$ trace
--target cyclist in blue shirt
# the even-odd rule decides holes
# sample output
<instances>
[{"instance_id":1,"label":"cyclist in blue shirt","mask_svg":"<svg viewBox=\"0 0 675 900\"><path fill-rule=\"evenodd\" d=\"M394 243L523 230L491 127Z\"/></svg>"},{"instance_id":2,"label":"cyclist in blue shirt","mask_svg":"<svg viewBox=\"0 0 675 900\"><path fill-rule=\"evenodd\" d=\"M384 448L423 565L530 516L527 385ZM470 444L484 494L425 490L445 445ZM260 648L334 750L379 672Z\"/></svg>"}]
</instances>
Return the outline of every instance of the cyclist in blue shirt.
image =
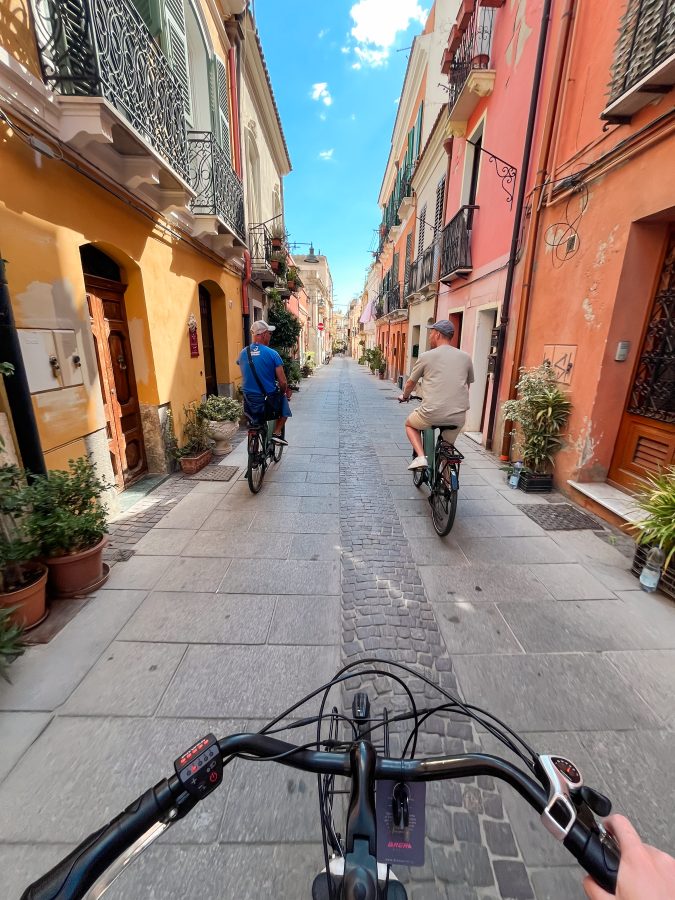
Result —
<instances>
[{"instance_id":1,"label":"cyclist in blue shirt","mask_svg":"<svg viewBox=\"0 0 675 900\"><path fill-rule=\"evenodd\" d=\"M265 395L278 411L272 439L277 445L287 446L288 442L281 436L285 422L292 414L288 400L292 393L288 385L281 357L277 351L268 346L275 326L271 326L263 320L258 320L251 325L251 348L244 348L237 361L242 373L245 413L254 423L259 423L264 416ZM250 349L254 372L247 356Z\"/></svg>"}]
</instances>

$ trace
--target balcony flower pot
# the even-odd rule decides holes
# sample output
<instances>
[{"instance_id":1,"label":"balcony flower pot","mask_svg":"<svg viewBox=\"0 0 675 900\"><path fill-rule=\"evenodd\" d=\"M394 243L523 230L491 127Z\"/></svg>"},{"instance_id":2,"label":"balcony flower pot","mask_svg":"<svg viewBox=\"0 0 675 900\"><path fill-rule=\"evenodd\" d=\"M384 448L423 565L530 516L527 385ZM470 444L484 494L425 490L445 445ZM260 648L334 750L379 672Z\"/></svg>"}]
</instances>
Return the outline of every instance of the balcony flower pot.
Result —
<instances>
[{"instance_id":1,"label":"balcony flower pot","mask_svg":"<svg viewBox=\"0 0 675 900\"><path fill-rule=\"evenodd\" d=\"M49 572L48 583L49 596L65 599L90 592L99 587L107 580L107 574L104 570L102 555L108 539L104 536L97 544L84 550L63 555L45 558L45 562Z\"/></svg>"},{"instance_id":2,"label":"balcony flower pot","mask_svg":"<svg viewBox=\"0 0 675 900\"><path fill-rule=\"evenodd\" d=\"M26 629L33 627L43 620L47 616L46 605L46 588L48 572L46 565L36 562L31 565L31 571L26 573L27 584L15 590L0 594L0 607L13 609L8 620L10 624Z\"/></svg>"},{"instance_id":3,"label":"balcony flower pot","mask_svg":"<svg viewBox=\"0 0 675 900\"><path fill-rule=\"evenodd\" d=\"M518 485L519 489L527 493L542 493L551 492L553 488L553 474L538 474L524 469L521 474Z\"/></svg>"},{"instance_id":4,"label":"balcony flower pot","mask_svg":"<svg viewBox=\"0 0 675 900\"><path fill-rule=\"evenodd\" d=\"M667 596L675 600L675 566L670 566L662 571L658 586L658 589ZM631 569L631 573L639 578L652 545L644 544L637 544Z\"/></svg>"},{"instance_id":5,"label":"balcony flower pot","mask_svg":"<svg viewBox=\"0 0 675 900\"><path fill-rule=\"evenodd\" d=\"M280 237L272 237L271 241L272 251L278 252L282 250L283 243L283 239Z\"/></svg>"},{"instance_id":6,"label":"balcony flower pot","mask_svg":"<svg viewBox=\"0 0 675 900\"><path fill-rule=\"evenodd\" d=\"M213 451L209 449L201 452L195 455L188 455L180 457L180 464L182 471L186 474L195 474L205 467L211 460L213 456Z\"/></svg>"}]
</instances>

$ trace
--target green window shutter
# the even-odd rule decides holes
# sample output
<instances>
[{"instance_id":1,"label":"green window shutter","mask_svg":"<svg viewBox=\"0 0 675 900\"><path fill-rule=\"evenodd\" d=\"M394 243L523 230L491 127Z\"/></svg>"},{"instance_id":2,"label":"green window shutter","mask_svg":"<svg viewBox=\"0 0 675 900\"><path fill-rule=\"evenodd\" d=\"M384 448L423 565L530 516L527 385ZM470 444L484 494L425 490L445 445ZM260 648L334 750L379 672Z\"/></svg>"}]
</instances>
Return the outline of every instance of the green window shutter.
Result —
<instances>
[{"instance_id":1,"label":"green window shutter","mask_svg":"<svg viewBox=\"0 0 675 900\"><path fill-rule=\"evenodd\" d=\"M187 124L192 125L192 109L185 16L183 0L164 0L164 11L166 27L165 36L169 58L173 69L180 83Z\"/></svg>"},{"instance_id":2,"label":"green window shutter","mask_svg":"<svg viewBox=\"0 0 675 900\"><path fill-rule=\"evenodd\" d=\"M415 128L415 140L414 161L416 161L419 157L421 149L422 125L423 115L423 103L421 103L418 112Z\"/></svg>"},{"instance_id":3,"label":"green window shutter","mask_svg":"<svg viewBox=\"0 0 675 900\"><path fill-rule=\"evenodd\" d=\"M154 38L158 40L161 30L161 19L158 4L158 0L133 0L133 4L137 11L141 16L148 29Z\"/></svg>"},{"instance_id":4,"label":"green window shutter","mask_svg":"<svg viewBox=\"0 0 675 900\"><path fill-rule=\"evenodd\" d=\"M228 76L226 64L216 55L214 59L216 111L217 119L215 134L227 157L231 162L230 124L229 105Z\"/></svg>"},{"instance_id":5,"label":"green window shutter","mask_svg":"<svg viewBox=\"0 0 675 900\"><path fill-rule=\"evenodd\" d=\"M426 218L427 212L427 205L425 204L419 216L418 231L418 244L417 253L418 257L422 255L424 251L425 243Z\"/></svg>"}]
</instances>

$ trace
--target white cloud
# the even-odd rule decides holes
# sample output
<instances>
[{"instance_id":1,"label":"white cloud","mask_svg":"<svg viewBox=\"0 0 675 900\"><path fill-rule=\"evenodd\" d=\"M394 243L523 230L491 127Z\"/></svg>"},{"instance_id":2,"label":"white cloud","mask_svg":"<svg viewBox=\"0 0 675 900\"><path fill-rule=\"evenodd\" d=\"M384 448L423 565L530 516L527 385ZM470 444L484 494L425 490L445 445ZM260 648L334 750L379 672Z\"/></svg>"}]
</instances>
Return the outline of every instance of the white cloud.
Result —
<instances>
[{"instance_id":1,"label":"white cloud","mask_svg":"<svg viewBox=\"0 0 675 900\"><path fill-rule=\"evenodd\" d=\"M323 112L322 111L319 115L319 119L322 121L326 121L327 117L325 113Z\"/></svg>"},{"instance_id":2,"label":"white cloud","mask_svg":"<svg viewBox=\"0 0 675 900\"><path fill-rule=\"evenodd\" d=\"M352 69L356 70L360 70L362 67L362 63L357 61L352 64Z\"/></svg>"},{"instance_id":3,"label":"white cloud","mask_svg":"<svg viewBox=\"0 0 675 900\"><path fill-rule=\"evenodd\" d=\"M341 47L341 53L345 54L349 54L351 50L352 49L348 46L345 46Z\"/></svg>"},{"instance_id":4,"label":"white cloud","mask_svg":"<svg viewBox=\"0 0 675 900\"><path fill-rule=\"evenodd\" d=\"M313 100L322 102L327 106L331 106L333 102L332 97L328 89L328 84L324 82L322 83L315 83L312 88L311 96Z\"/></svg>"},{"instance_id":5,"label":"white cloud","mask_svg":"<svg viewBox=\"0 0 675 900\"><path fill-rule=\"evenodd\" d=\"M352 113L350 117L351 121L356 121L356 114Z\"/></svg>"},{"instance_id":6,"label":"white cloud","mask_svg":"<svg viewBox=\"0 0 675 900\"><path fill-rule=\"evenodd\" d=\"M350 14L354 24L350 34L357 42L356 53L363 64L378 67L385 64L399 32L405 32L412 23L425 24L428 14L428 10L423 9L418 0L359 0L351 7Z\"/></svg>"},{"instance_id":7,"label":"white cloud","mask_svg":"<svg viewBox=\"0 0 675 900\"><path fill-rule=\"evenodd\" d=\"M329 32L329 28L325 28L320 30L318 34L318 38L321 39L325 37Z\"/></svg>"},{"instance_id":8,"label":"white cloud","mask_svg":"<svg viewBox=\"0 0 675 900\"><path fill-rule=\"evenodd\" d=\"M331 149L319 152L319 158L325 161L331 161L333 158L334 150L332 147Z\"/></svg>"},{"instance_id":9,"label":"white cloud","mask_svg":"<svg viewBox=\"0 0 675 900\"><path fill-rule=\"evenodd\" d=\"M400 101L401 97L399 95L394 101L395 105L398 105Z\"/></svg>"}]
</instances>

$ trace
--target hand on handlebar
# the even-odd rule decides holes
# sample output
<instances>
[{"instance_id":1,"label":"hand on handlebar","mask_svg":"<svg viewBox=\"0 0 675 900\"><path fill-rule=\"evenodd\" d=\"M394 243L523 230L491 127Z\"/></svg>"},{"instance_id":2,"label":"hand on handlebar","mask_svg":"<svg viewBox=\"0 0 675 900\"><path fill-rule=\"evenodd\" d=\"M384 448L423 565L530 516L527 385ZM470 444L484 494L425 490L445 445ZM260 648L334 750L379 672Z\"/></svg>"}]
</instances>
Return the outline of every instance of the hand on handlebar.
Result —
<instances>
[{"instance_id":1,"label":"hand on handlebar","mask_svg":"<svg viewBox=\"0 0 675 900\"><path fill-rule=\"evenodd\" d=\"M398 398L399 403L401 403L408 402L410 398L409 397L405 397L402 393Z\"/></svg>"},{"instance_id":2,"label":"hand on handlebar","mask_svg":"<svg viewBox=\"0 0 675 900\"><path fill-rule=\"evenodd\" d=\"M621 815L615 815L606 820L605 825L619 843L621 851L621 861L618 874L616 894L617 900L671 900L675 894L675 859L667 854L649 845L643 843L630 821ZM596 884L591 877L584 879L584 886L588 900L608 900L612 896Z\"/></svg>"}]
</instances>

